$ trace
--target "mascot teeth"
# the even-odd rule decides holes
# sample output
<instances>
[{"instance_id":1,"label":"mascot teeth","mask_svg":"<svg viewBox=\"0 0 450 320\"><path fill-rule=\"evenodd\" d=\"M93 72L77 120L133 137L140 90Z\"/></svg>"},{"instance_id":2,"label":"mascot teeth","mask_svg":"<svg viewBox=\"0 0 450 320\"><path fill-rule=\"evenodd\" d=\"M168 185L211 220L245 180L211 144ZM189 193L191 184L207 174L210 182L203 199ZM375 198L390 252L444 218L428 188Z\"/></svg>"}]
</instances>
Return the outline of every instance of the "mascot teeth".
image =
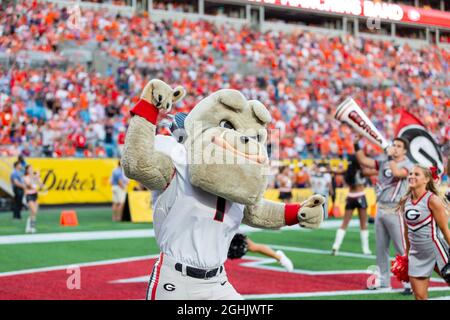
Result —
<instances>
[{"instance_id":1,"label":"mascot teeth","mask_svg":"<svg viewBox=\"0 0 450 320\"><path fill-rule=\"evenodd\" d=\"M238 150L229 143L224 139L223 138L223 133L219 136L213 136L212 139L212 143L216 144L218 146L235 154L236 155L247 158L249 160L260 164L264 164L265 162L265 157L258 154L252 154L244 153ZM259 150L259 146L258 144L258 148Z\"/></svg>"}]
</instances>

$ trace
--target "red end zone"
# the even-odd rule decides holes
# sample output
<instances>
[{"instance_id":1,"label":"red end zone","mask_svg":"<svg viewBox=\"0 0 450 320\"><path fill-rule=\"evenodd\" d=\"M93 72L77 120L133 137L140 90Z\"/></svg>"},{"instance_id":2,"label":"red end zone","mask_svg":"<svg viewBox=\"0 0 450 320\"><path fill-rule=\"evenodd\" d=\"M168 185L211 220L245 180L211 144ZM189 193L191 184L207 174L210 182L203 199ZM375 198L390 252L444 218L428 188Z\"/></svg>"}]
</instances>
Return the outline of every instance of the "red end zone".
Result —
<instances>
[{"instance_id":1,"label":"red end zone","mask_svg":"<svg viewBox=\"0 0 450 320\"><path fill-rule=\"evenodd\" d=\"M104 299L112 300L133 299L144 299L146 294L147 286L146 282L115 283L114 281L149 276L151 272L155 259L144 259L142 260L85 266L80 266L80 289L68 289L67 284L68 279L72 274L65 269L33 272L14 275L0 275L0 299L81 299L85 300ZM314 275L262 269L262 268L245 266L241 264L255 260L240 259L226 262L226 268L230 281L239 293L243 295L301 293L307 293L329 291L356 290L365 290L368 274L360 273ZM433 282L432 286L446 286L446 284ZM401 285L397 282L393 286L400 289Z\"/></svg>"}]
</instances>

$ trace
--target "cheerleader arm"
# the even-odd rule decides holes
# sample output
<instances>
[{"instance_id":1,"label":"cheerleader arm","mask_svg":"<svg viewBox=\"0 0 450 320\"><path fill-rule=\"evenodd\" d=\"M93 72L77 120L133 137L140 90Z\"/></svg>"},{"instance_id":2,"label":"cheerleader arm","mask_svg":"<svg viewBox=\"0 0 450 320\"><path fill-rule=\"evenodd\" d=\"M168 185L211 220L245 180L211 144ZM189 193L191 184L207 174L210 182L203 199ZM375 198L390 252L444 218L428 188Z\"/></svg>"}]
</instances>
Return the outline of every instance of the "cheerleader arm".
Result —
<instances>
[{"instance_id":1,"label":"cheerleader arm","mask_svg":"<svg viewBox=\"0 0 450 320\"><path fill-rule=\"evenodd\" d=\"M448 226L448 217L446 213L446 209L444 204L442 200L437 196L433 194L430 198L429 201L429 207L437 224L443 235L446 242L450 245L450 230Z\"/></svg>"},{"instance_id":2,"label":"cheerleader arm","mask_svg":"<svg viewBox=\"0 0 450 320\"><path fill-rule=\"evenodd\" d=\"M402 224L404 225L404 231L405 247L405 255L407 256L409 255L410 245L408 234L408 228L406 223Z\"/></svg>"}]
</instances>

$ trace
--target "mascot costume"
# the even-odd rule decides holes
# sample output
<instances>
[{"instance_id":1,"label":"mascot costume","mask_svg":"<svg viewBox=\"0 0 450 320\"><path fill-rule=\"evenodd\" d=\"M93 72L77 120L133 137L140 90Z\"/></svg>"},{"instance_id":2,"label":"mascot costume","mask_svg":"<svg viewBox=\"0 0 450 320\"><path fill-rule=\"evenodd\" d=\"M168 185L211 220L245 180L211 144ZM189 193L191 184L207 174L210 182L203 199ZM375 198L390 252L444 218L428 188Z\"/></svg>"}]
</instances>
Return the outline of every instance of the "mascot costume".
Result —
<instances>
[{"instance_id":1,"label":"mascot costume","mask_svg":"<svg viewBox=\"0 0 450 320\"><path fill-rule=\"evenodd\" d=\"M182 99L186 93L182 87L171 88L166 82L154 79L145 86L139 101L131 111L132 117L127 131L124 151L121 161L126 176L139 182L151 190L163 191L155 204L154 217L155 236L161 252L152 272L147 292L147 299L243 299L229 282L223 265L226 260L230 244L241 223L260 228L273 229L296 224L306 228L317 228L324 217L323 204L325 200L321 195L314 195L301 204L285 204L262 199L268 183L269 161L265 145L267 137L266 127L271 121L270 113L260 101L248 100L238 91L229 89L219 90L199 102L187 116L184 122L186 137L182 139L155 134L159 112L168 112L174 103Z\"/></svg>"}]
</instances>

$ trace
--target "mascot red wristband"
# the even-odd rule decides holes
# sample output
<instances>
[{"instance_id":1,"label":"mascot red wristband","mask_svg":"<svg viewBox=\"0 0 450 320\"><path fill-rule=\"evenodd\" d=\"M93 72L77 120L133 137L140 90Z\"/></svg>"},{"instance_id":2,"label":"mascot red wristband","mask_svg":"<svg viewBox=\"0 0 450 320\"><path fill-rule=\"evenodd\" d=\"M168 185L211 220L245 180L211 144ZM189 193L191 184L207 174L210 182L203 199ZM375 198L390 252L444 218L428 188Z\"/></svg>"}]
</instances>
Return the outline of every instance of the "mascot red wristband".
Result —
<instances>
[{"instance_id":1,"label":"mascot red wristband","mask_svg":"<svg viewBox=\"0 0 450 320\"><path fill-rule=\"evenodd\" d=\"M153 124L156 125L156 121L158 116L159 110L152 104L146 101L147 100L140 99L134 107L130 112L133 116L137 115L142 117Z\"/></svg>"},{"instance_id":2,"label":"mascot red wristband","mask_svg":"<svg viewBox=\"0 0 450 320\"><path fill-rule=\"evenodd\" d=\"M301 204L286 204L285 207L285 211L284 213L285 217L285 221L286 225L294 225L299 223L298 218L298 213L301 206L299 205Z\"/></svg>"}]
</instances>

